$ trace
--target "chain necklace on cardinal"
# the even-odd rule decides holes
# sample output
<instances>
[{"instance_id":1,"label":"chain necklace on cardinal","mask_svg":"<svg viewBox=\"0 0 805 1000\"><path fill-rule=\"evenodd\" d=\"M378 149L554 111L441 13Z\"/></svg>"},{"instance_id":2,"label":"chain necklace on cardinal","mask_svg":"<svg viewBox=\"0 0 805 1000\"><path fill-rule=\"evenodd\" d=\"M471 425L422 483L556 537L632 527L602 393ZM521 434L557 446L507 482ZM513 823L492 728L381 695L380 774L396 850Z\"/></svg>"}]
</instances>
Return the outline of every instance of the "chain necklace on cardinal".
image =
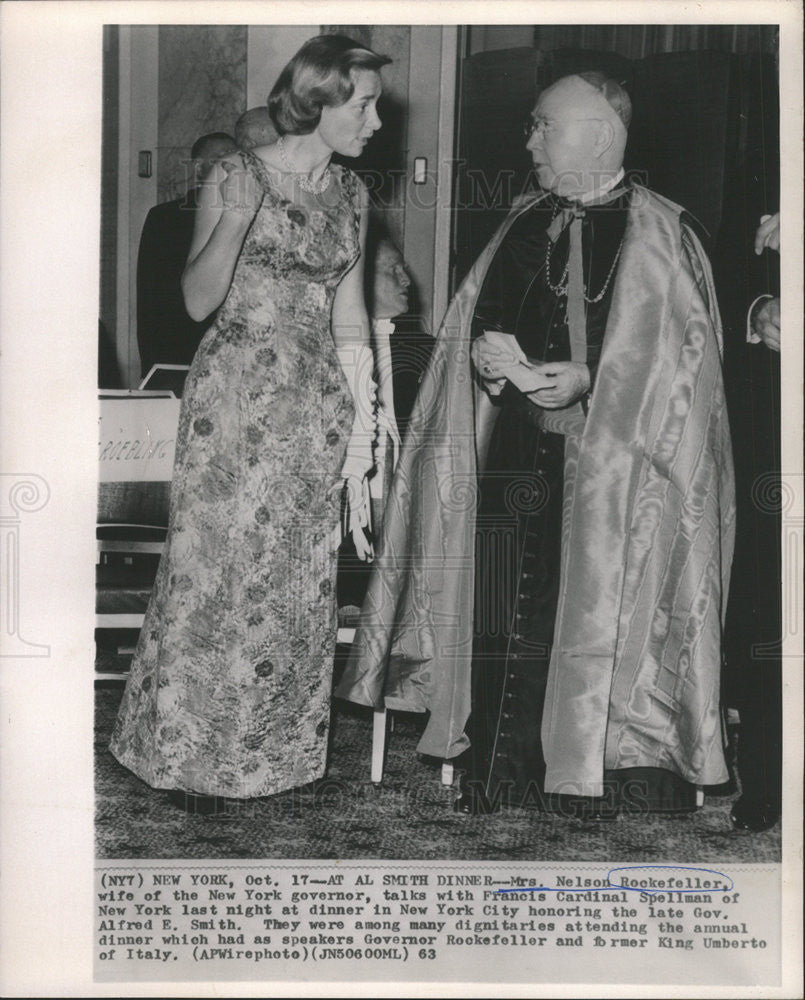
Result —
<instances>
[{"instance_id":1,"label":"chain necklace on cardinal","mask_svg":"<svg viewBox=\"0 0 805 1000\"><path fill-rule=\"evenodd\" d=\"M568 295L569 256L558 282L554 284L551 279L551 258L554 244L549 238L546 245L545 264L545 270L546 282L553 293L559 297ZM622 249L624 240L622 236L619 245L604 283L598 294L592 297L588 296L585 288L584 295L584 300L590 304L598 303L605 295L614 274ZM585 213L583 209L574 209L575 218L583 218ZM551 223L555 220L560 208L558 201L554 208Z\"/></svg>"}]
</instances>

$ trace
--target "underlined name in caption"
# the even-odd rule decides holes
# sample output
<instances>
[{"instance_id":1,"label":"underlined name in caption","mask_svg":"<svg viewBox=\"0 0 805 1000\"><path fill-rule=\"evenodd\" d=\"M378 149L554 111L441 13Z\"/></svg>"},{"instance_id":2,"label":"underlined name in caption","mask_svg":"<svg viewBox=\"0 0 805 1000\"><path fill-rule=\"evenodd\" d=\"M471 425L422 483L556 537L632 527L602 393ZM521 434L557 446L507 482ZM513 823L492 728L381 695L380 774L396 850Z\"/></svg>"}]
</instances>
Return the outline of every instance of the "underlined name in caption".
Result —
<instances>
[{"instance_id":1,"label":"underlined name in caption","mask_svg":"<svg viewBox=\"0 0 805 1000\"><path fill-rule=\"evenodd\" d=\"M99 981L213 979L293 980L303 971L306 978L379 979L490 979L526 982L535 980L534 956L539 956L539 982L596 982L586 972L611 961L624 982L640 982L635 972L678 974L667 982L774 983L779 969L779 928L772 917L779 884L775 870L719 872L683 866L580 867L540 865L497 867L401 863L384 866L351 862L294 864L283 862L211 864L193 862L111 863L97 867L95 893L95 975ZM631 965L622 958L640 952L641 962ZM690 963L691 952L709 958L705 963Z\"/></svg>"}]
</instances>

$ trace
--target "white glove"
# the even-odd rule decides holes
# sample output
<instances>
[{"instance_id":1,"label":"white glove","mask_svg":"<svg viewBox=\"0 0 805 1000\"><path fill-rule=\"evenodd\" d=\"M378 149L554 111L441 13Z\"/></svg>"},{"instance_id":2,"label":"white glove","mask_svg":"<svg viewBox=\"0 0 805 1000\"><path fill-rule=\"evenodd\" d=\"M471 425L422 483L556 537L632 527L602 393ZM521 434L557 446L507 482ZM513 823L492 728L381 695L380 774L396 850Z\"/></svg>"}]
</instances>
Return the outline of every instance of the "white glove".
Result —
<instances>
[{"instance_id":1,"label":"white glove","mask_svg":"<svg viewBox=\"0 0 805 1000\"><path fill-rule=\"evenodd\" d=\"M369 482L365 476L361 478L350 476L345 479L349 509L349 514L347 530L351 535L357 556L362 561L372 561L374 553L373 546L367 535L371 528L370 521L370 495Z\"/></svg>"},{"instance_id":2,"label":"white glove","mask_svg":"<svg viewBox=\"0 0 805 1000\"><path fill-rule=\"evenodd\" d=\"M345 374L355 407L353 425L342 473L343 479L352 476L361 478L369 472L374 465L373 448L377 430L376 408L377 388L373 378L373 357L371 349L367 343L352 342L336 348L339 361Z\"/></svg>"},{"instance_id":3,"label":"white glove","mask_svg":"<svg viewBox=\"0 0 805 1000\"><path fill-rule=\"evenodd\" d=\"M371 558L373 554L372 546L365 534L370 522L370 504L368 484L365 478L374 465L373 449L377 431L376 406L377 387L373 379L374 360L371 349L367 343L351 342L336 347L338 358L346 377L355 406L355 417L340 477L348 483L349 521L348 531L352 534L357 555L364 561Z\"/></svg>"},{"instance_id":4,"label":"white glove","mask_svg":"<svg viewBox=\"0 0 805 1000\"><path fill-rule=\"evenodd\" d=\"M377 420L379 430L384 431L388 434L392 442L393 449L392 458L392 470L396 467L401 447L401 440L396 421L390 413L381 405L378 409Z\"/></svg>"}]
</instances>

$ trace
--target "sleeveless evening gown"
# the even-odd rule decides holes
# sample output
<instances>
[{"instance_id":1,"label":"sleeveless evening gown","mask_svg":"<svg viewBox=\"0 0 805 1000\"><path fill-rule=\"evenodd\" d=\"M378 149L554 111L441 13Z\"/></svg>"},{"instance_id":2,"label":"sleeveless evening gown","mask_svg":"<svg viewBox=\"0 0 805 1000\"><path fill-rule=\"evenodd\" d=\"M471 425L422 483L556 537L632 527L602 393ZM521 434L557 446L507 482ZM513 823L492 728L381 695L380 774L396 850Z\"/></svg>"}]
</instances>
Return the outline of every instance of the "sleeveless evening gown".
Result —
<instances>
[{"instance_id":1,"label":"sleeveless evening gown","mask_svg":"<svg viewBox=\"0 0 805 1000\"><path fill-rule=\"evenodd\" d=\"M168 536L109 749L119 761L153 787L235 797L267 796L321 777L325 769L336 624L335 589L338 497L326 495L338 480L355 411L330 332L330 313L337 284L359 255L359 184L349 169L332 166L331 183L312 208L289 201L279 193L261 159L244 152L244 163L264 188L263 201L248 232L227 297L200 346L187 378L178 430Z\"/></svg>"}]
</instances>

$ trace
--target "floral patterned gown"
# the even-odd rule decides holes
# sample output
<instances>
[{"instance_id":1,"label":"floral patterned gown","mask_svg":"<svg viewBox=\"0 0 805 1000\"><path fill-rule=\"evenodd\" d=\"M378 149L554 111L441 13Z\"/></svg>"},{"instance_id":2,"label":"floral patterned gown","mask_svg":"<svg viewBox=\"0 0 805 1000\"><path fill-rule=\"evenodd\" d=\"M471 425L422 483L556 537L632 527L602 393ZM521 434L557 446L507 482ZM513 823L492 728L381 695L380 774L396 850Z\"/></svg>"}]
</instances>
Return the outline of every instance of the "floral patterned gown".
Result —
<instances>
[{"instance_id":1,"label":"floral patterned gown","mask_svg":"<svg viewBox=\"0 0 805 1000\"><path fill-rule=\"evenodd\" d=\"M355 408L330 335L330 313L337 284L359 255L359 191L354 173L333 165L331 181L313 209L288 201L278 192L259 157L243 153L246 167L258 177L265 195L243 246L226 301L200 346L187 379L179 422L168 537L109 749L119 761L152 786L236 797L264 796L306 783L323 775L327 746L332 666L336 634L335 586L338 498L327 494L339 478Z\"/></svg>"}]
</instances>

